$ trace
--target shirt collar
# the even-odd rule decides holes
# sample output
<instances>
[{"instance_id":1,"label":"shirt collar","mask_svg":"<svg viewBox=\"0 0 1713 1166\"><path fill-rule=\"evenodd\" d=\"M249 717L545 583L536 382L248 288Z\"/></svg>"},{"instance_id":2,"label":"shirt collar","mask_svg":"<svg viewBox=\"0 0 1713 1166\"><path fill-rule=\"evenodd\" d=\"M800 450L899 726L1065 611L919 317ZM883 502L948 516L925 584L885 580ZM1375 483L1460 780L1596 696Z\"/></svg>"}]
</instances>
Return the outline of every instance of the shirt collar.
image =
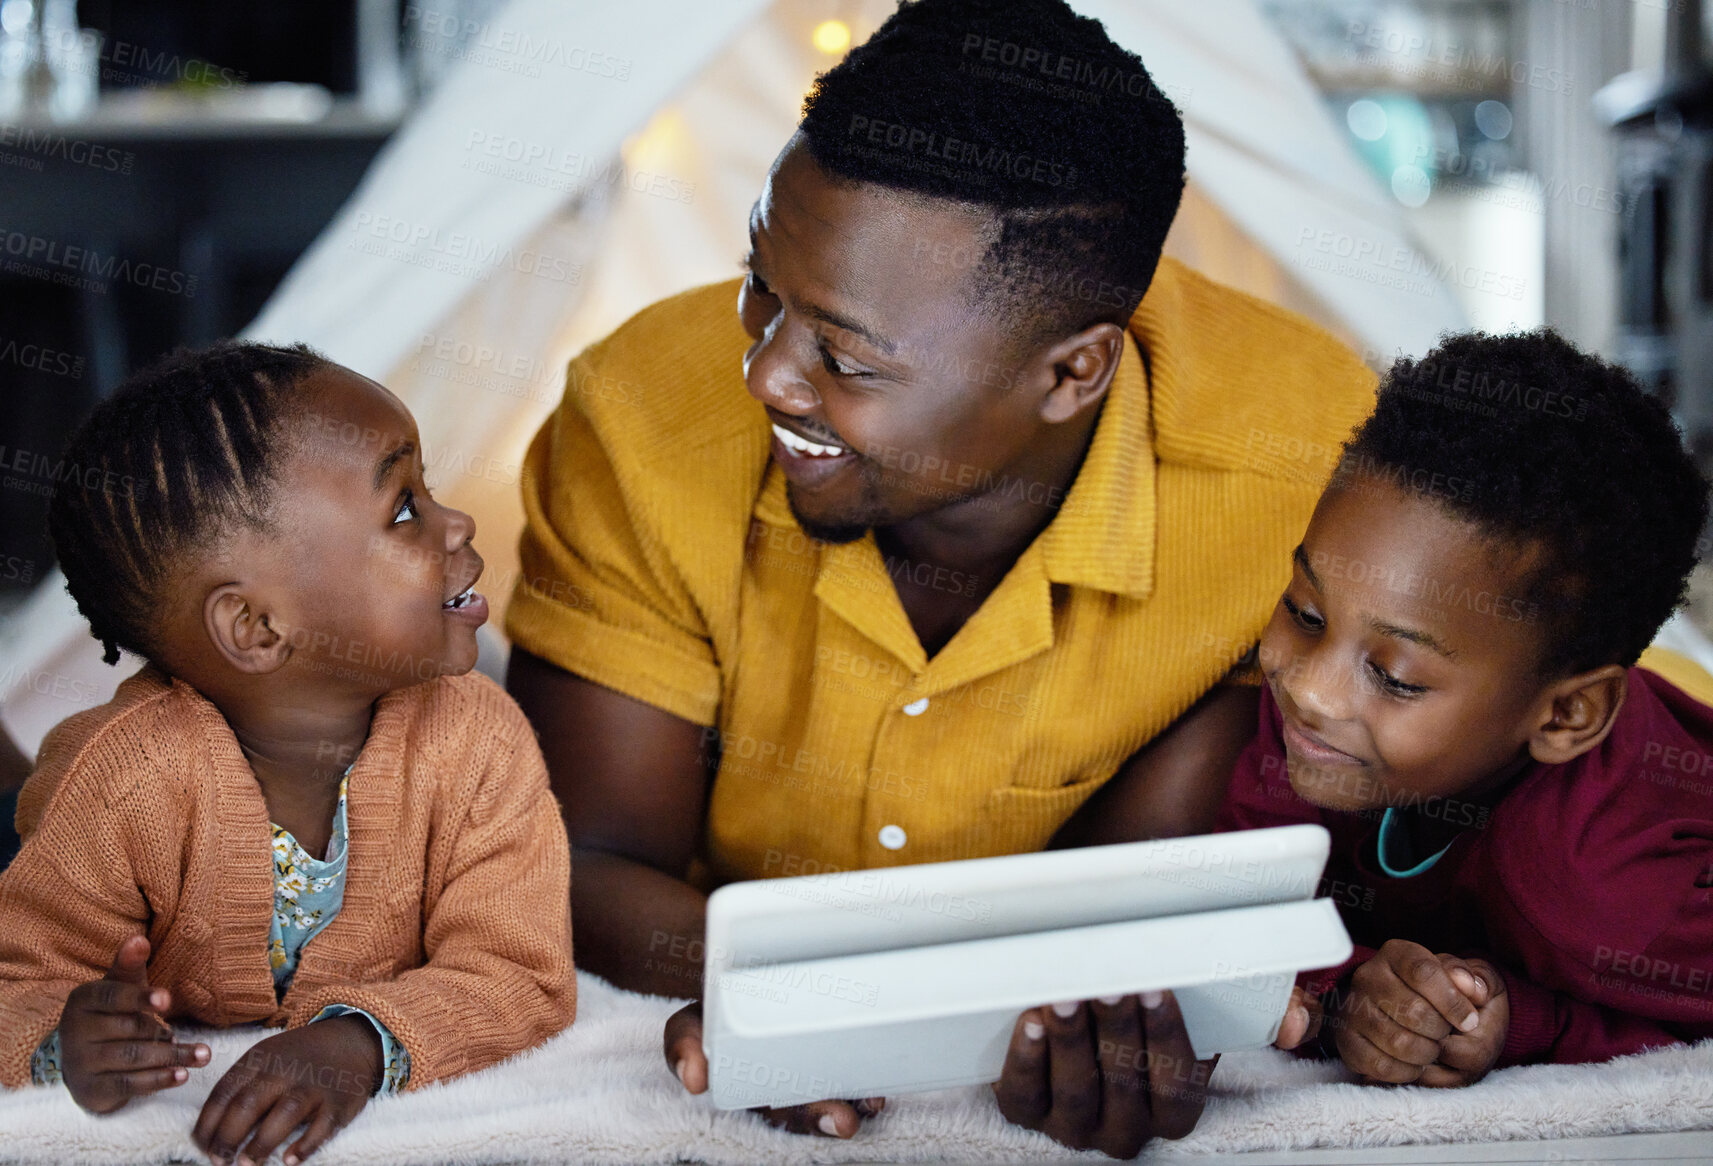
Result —
<instances>
[{"instance_id":1,"label":"shirt collar","mask_svg":"<svg viewBox=\"0 0 1713 1166\"><path fill-rule=\"evenodd\" d=\"M1109 386L1086 456L1057 516L1040 537L1049 581L1082 586L1135 598L1146 598L1154 587L1156 523L1156 463L1153 442L1149 374L1134 336L1126 334L1118 367Z\"/></svg>"}]
</instances>

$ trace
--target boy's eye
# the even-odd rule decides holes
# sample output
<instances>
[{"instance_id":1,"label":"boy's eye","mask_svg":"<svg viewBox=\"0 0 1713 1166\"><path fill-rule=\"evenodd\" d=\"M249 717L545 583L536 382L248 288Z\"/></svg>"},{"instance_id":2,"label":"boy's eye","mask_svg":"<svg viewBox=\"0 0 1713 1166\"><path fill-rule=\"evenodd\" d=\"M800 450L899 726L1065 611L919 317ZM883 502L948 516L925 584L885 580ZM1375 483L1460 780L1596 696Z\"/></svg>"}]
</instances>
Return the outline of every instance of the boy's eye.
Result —
<instances>
[{"instance_id":1,"label":"boy's eye","mask_svg":"<svg viewBox=\"0 0 1713 1166\"><path fill-rule=\"evenodd\" d=\"M1324 621L1319 615L1299 606L1287 594L1281 596L1281 602L1296 624L1307 631L1316 632L1324 628Z\"/></svg>"},{"instance_id":2,"label":"boy's eye","mask_svg":"<svg viewBox=\"0 0 1713 1166\"><path fill-rule=\"evenodd\" d=\"M1426 687L1407 683L1392 675L1375 662L1369 661L1369 668L1382 687L1392 694L1402 696L1415 696L1427 691Z\"/></svg>"},{"instance_id":3,"label":"boy's eye","mask_svg":"<svg viewBox=\"0 0 1713 1166\"><path fill-rule=\"evenodd\" d=\"M752 271L748 275L749 289L753 295L768 296L772 294L768 285L759 275Z\"/></svg>"},{"instance_id":4,"label":"boy's eye","mask_svg":"<svg viewBox=\"0 0 1713 1166\"><path fill-rule=\"evenodd\" d=\"M414 496L411 491L406 490L403 495L398 509L393 520L393 525L406 521L414 521L419 517L416 509Z\"/></svg>"},{"instance_id":5,"label":"boy's eye","mask_svg":"<svg viewBox=\"0 0 1713 1166\"><path fill-rule=\"evenodd\" d=\"M1397 695L1412 696L1427 691L1425 687L1404 682L1373 661L1369 661L1369 669L1383 688Z\"/></svg>"}]
</instances>

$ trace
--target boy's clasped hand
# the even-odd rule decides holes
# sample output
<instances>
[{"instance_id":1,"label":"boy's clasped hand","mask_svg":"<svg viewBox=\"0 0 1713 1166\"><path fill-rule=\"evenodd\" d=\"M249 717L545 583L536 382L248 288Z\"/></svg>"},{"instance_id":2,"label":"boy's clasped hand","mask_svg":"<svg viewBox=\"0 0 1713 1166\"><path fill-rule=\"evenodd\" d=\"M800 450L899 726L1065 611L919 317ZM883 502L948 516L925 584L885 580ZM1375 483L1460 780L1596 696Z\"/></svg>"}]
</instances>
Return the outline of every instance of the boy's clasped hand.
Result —
<instances>
[{"instance_id":1,"label":"boy's clasped hand","mask_svg":"<svg viewBox=\"0 0 1713 1166\"><path fill-rule=\"evenodd\" d=\"M216 1162L262 1163L297 1130L304 1130L283 1156L287 1166L294 1166L359 1114L381 1080L381 1045L373 1026L361 1016L341 1016L288 1030L257 1043L215 1084L192 1130L195 1143ZM163 1016L171 1007L170 992L147 983L148 939L135 935L122 943L106 976L72 990L60 1021L61 1074L73 1099L89 1113L108 1114L136 1099L188 1082L190 1068L209 1065L209 1045L178 1041Z\"/></svg>"},{"instance_id":2,"label":"boy's clasped hand","mask_svg":"<svg viewBox=\"0 0 1713 1166\"><path fill-rule=\"evenodd\" d=\"M1367 1083L1416 1084L1428 1087L1459 1087L1477 1082L1493 1068L1504 1047L1511 1013L1503 976L1487 961L1436 953L1408 940L1392 939L1353 973L1348 991L1333 1003L1297 987L1275 1044L1286 1051L1327 1036L1343 1063ZM1326 1015L1327 1003L1335 1004L1334 1015Z\"/></svg>"}]
</instances>

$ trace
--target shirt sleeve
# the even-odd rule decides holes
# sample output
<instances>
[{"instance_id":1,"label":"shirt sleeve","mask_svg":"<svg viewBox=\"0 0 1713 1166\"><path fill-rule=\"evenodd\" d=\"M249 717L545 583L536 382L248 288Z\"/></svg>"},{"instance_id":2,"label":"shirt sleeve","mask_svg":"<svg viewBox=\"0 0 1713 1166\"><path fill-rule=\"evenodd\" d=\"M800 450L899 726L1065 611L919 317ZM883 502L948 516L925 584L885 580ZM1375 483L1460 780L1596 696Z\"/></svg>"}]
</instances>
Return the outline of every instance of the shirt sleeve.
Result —
<instances>
[{"instance_id":1,"label":"shirt sleeve","mask_svg":"<svg viewBox=\"0 0 1713 1166\"><path fill-rule=\"evenodd\" d=\"M1668 1022L1586 1001L1540 985L1512 968L1496 965L1505 980L1509 1001L1509 1024L1499 1066L1545 1062L1566 1064L1604 1061L1654 1048L1713 1036L1713 1015L1699 1021ZM1651 986L1642 981L1639 985L1644 990Z\"/></svg>"},{"instance_id":2,"label":"shirt sleeve","mask_svg":"<svg viewBox=\"0 0 1713 1166\"><path fill-rule=\"evenodd\" d=\"M507 608L506 631L514 644L570 672L703 726L713 723L720 693L720 675L705 622L686 582L676 568L638 481L626 482L612 448L624 440L622 428L603 436L591 419L591 405L576 387L611 379L587 353L572 363L564 400L533 441L526 459L522 490L526 523L520 542L521 572Z\"/></svg>"},{"instance_id":3,"label":"shirt sleeve","mask_svg":"<svg viewBox=\"0 0 1713 1166\"><path fill-rule=\"evenodd\" d=\"M375 1029L382 1043L383 1078L378 1091L382 1096L402 1091L407 1087L410 1074L410 1056L408 1050L394 1036L384 1023L363 1009L341 1004L332 1004L322 1009L310 1023L347 1015L358 1015L368 1020Z\"/></svg>"},{"instance_id":4,"label":"shirt sleeve","mask_svg":"<svg viewBox=\"0 0 1713 1166\"><path fill-rule=\"evenodd\" d=\"M569 915L570 853L557 804L549 791L545 766L522 713L516 712L507 741L491 751L492 760L444 845L449 848L443 882L426 892L422 965L387 981L335 982L316 987L293 1006L292 1025L308 1022L332 1004L362 1011L382 1026L409 1055L408 1090L484 1068L541 1042L563 1029L574 1017L576 983L572 965Z\"/></svg>"}]
</instances>

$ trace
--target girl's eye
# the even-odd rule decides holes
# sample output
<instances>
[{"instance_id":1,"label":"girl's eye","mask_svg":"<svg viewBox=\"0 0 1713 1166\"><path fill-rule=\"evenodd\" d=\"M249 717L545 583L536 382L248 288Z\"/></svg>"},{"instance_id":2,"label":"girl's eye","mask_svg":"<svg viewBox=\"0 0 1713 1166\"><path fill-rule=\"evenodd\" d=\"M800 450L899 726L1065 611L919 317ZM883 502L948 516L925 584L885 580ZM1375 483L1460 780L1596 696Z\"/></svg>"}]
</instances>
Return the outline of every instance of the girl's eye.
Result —
<instances>
[{"instance_id":1,"label":"girl's eye","mask_svg":"<svg viewBox=\"0 0 1713 1166\"><path fill-rule=\"evenodd\" d=\"M748 287L751 293L760 296L771 296L771 291L767 283L753 270L748 273Z\"/></svg>"},{"instance_id":2,"label":"girl's eye","mask_svg":"<svg viewBox=\"0 0 1713 1166\"><path fill-rule=\"evenodd\" d=\"M405 521L415 521L418 517L414 497L411 491L406 490L393 520L393 526Z\"/></svg>"},{"instance_id":3,"label":"girl's eye","mask_svg":"<svg viewBox=\"0 0 1713 1166\"><path fill-rule=\"evenodd\" d=\"M1376 663L1369 661L1369 668L1382 687L1393 694L1401 696L1415 696L1427 691L1426 687L1406 683L1393 676Z\"/></svg>"},{"instance_id":4,"label":"girl's eye","mask_svg":"<svg viewBox=\"0 0 1713 1166\"><path fill-rule=\"evenodd\" d=\"M1287 594L1281 596L1281 602L1295 623L1307 631L1315 632L1324 629L1324 620L1316 614L1300 607Z\"/></svg>"},{"instance_id":5,"label":"girl's eye","mask_svg":"<svg viewBox=\"0 0 1713 1166\"><path fill-rule=\"evenodd\" d=\"M847 365L840 361L824 346L819 346L818 350L824 368L834 375L844 377L852 377L866 375L859 370Z\"/></svg>"}]
</instances>

